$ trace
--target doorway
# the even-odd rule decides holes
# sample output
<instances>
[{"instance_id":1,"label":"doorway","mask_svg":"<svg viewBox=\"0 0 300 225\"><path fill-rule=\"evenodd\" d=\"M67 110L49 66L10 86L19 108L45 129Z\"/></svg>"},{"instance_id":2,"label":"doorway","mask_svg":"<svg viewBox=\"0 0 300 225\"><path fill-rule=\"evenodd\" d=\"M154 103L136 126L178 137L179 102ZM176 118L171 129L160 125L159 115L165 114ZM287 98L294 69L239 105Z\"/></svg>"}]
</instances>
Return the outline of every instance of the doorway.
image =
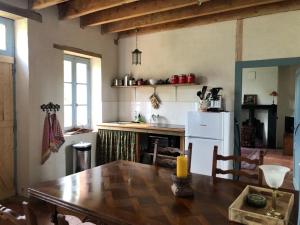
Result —
<instances>
[{"instance_id":1,"label":"doorway","mask_svg":"<svg viewBox=\"0 0 300 225\"><path fill-rule=\"evenodd\" d=\"M6 18L0 17L0 200L11 196L15 194L15 157L14 152L15 148L15 144L14 127L15 123L14 100L14 75L13 71L14 63L14 21Z\"/></svg>"},{"instance_id":2,"label":"doorway","mask_svg":"<svg viewBox=\"0 0 300 225\"><path fill-rule=\"evenodd\" d=\"M297 163L293 156L293 144L295 104L295 75L298 68L300 68L300 58L286 58L284 59L277 59L236 62L236 69L235 98L235 117L237 129L235 129L235 154L244 156L253 159L259 157L259 151L264 151L264 164L275 164L288 167L292 170L286 177L283 187L289 189L298 188L293 184L297 183L293 180L294 172L294 165ZM247 165L240 165L241 169L247 169Z\"/></svg>"}]
</instances>

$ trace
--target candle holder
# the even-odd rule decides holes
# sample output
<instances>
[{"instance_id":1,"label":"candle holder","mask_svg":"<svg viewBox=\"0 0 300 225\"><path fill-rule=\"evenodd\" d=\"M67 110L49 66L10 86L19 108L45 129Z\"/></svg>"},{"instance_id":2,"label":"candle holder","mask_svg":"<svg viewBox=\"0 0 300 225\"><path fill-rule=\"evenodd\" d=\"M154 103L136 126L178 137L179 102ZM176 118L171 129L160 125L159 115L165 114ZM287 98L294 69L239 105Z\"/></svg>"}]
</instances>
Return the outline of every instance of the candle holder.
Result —
<instances>
[{"instance_id":1,"label":"candle holder","mask_svg":"<svg viewBox=\"0 0 300 225\"><path fill-rule=\"evenodd\" d=\"M174 195L178 197L189 197L193 196L193 191L191 187L190 186L191 180L191 176L189 175L186 177L177 177L175 173L171 175L171 176L173 183L171 186L171 189Z\"/></svg>"},{"instance_id":2,"label":"candle holder","mask_svg":"<svg viewBox=\"0 0 300 225\"><path fill-rule=\"evenodd\" d=\"M272 188L272 205L271 207L265 215L281 219L284 218L282 214L276 210L277 190L282 184L284 180L285 174L291 170L289 168L277 165L262 165L258 167L263 171L266 182L269 187Z\"/></svg>"}]
</instances>

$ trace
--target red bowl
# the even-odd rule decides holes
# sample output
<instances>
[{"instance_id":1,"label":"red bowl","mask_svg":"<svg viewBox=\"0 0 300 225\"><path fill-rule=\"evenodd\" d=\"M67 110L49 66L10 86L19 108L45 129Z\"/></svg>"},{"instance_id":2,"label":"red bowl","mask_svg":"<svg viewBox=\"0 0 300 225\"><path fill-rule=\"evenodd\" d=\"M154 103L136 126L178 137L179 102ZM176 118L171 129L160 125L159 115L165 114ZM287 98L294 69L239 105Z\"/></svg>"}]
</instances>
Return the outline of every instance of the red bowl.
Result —
<instances>
[{"instance_id":1,"label":"red bowl","mask_svg":"<svg viewBox=\"0 0 300 225\"><path fill-rule=\"evenodd\" d=\"M183 75L179 76L179 84L187 83L187 76L186 75Z\"/></svg>"},{"instance_id":2,"label":"red bowl","mask_svg":"<svg viewBox=\"0 0 300 225\"><path fill-rule=\"evenodd\" d=\"M179 76L177 75L173 75L170 80L170 83L173 84L178 84L179 80Z\"/></svg>"}]
</instances>

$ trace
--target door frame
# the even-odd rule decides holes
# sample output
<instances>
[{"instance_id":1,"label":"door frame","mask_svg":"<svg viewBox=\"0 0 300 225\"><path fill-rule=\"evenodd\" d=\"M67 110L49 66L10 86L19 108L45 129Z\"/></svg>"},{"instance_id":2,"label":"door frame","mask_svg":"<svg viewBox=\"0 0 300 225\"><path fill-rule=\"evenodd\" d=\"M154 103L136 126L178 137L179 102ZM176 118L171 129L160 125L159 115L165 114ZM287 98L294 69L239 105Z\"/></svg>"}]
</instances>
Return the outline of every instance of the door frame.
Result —
<instances>
[{"instance_id":1,"label":"door frame","mask_svg":"<svg viewBox=\"0 0 300 225\"><path fill-rule=\"evenodd\" d=\"M280 58L259 60L243 61L237 61L235 64L235 84L234 105L234 119L236 123L240 125L241 123L241 112L242 100L241 102L242 96L242 72L244 68L268 67L281 66L285 66L300 65L300 57L292 57L290 58ZM239 140L237 143L236 139L238 136L237 129L234 129L234 139L235 137L234 146L234 155L239 155L241 154L240 150L240 146L238 146ZM238 169L240 165L235 165L235 168ZM293 157L294 161L296 159ZM295 165L295 161L294 162L294 167Z\"/></svg>"}]
</instances>

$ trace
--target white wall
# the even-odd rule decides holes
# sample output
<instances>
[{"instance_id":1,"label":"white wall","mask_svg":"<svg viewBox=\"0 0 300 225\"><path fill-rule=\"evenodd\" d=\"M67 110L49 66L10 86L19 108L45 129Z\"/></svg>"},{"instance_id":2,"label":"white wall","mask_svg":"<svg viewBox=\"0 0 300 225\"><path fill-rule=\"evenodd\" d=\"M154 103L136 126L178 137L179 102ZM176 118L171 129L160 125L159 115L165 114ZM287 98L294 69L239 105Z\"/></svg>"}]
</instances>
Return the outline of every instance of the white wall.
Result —
<instances>
[{"instance_id":1,"label":"white wall","mask_svg":"<svg viewBox=\"0 0 300 225\"><path fill-rule=\"evenodd\" d=\"M193 72L199 77L202 85L207 85L216 87L220 86L224 88L224 94L226 101L226 110L233 110L234 81L235 45L235 31L236 25L235 21L232 21L202 26L163 32L146 35L142 35L138 37L138 46L142 52L142 65L138 66L131 65L131 52L135 47L135 37L121 39L119 42L119 74L121 76L127 73L131 73L137 78L149 78L166 79L174 74L184 74ZM135 110L144 114L148 120L152 113L158 114L162 117L164 122L175 124L184 124L186 112L193 110L198 99L196 93L202 86L195 87L178 87L177 90L173 87L167 87L157 88L157 93L162 100L162 104L160 110L153 110L150 105L149 100L150 95L153 94L153 88L136 88L136 94L134 89L123 89L119 91L119 120L129 120L133 118Z\"/></svg>"},{"instance_id":2,"label":"white wall","mask_svg":"<svg viewBox=\"0 0 300 225\"><path fill-rule=\"evenodd\" d=\"M29 126L29 121L28 119L30 110L29 103L29 80L28 39L28 23L27 19L22 19L15 22L15 45L16 49L15 54L16 62L15 67L16 65L16 101L17 103L16 108L17 130L17 155L17 163L16 167L18 176L18 183L20 186L20 190L28 185L29 177L29 146L30 146L29 141L30 131L26 132ZM25 189L22 190L26 191Z\"/></svg>"},{"instance_id":3,"label":"white wall","mask_svg":"<svg viewBox=\"0 0 300 225\"><path fill-rule=\"evenodd\" d=\"M19 38L17 44L17 101L18 145L17 149L18 155L18 188L19 192L25 194L28 186L44 180L55 179L66 174L66 159L67 151L65 149L72 144L79 141L90 141L93 145L93 156L95 152L96 134L94 133L66 137L66 142L57 154L53 154L50 158L44 165L40 165L43 124L45 113L41 112L40 105L51 101L63 105L63 52L53 48L53 43L75 47L102 54L101 76L102 90L102 110L98 116L104 121L113 120L117 120L117 95L116 91L110 88L111 80L117 72L117 46L113 43L114 36L110 35L102 36L98 28L81 30L78 20L66 21L62 21L58 20L56 7L40 11L43 17L43 23L39 23L34 21L29 20L27 25L27 20L17 21L16 24L17 29L16 34L17 37L23 35L23 39ZM63 126L63 110L58 113L58 118ZM27 44L29 51L26 59L26 53L20 51L25 48ZM25 39L28 33L28 41Z\"/></svg>"},{"instance_id":4,"label":"white wall","mask_svg":"<svg viewBox=\"0 0 300 225\"><path fill-rule=\"evenodd\" d=\"M278 91L278 103L277 118L278 116L277 125L277 147L282 149L283 145L283 138L285 130L285 117L288 116L294 117L295 91L295 77L296 71L300 66L284 66L279 68Z\"/></svg>"},{"instance_id":5,"label":"white wall","mask_svg":"<svg viewBox=\"0 0 300 225\"><path fill-rule=\"evenodd\" d=\"M242 97L241 101L244 102L244 95L249 94L257 94L257 104L264 105L270 105L273 101L273 97L269 95L273 91L278 91L278 67L261 67L259 68L247 68L243 69L242 78ZM256 119L260 120L264 125L264 129L263 144L267 146L268 126L268 110L256 110L255 115ZM245 121L245 120L249 119L249 110L242 110L241 121ZM277 104L277 99L276 97L274 103Z\"/></svg>"},{"instance_id":6,"label":"white wall","mask_svg":"<svg viewBox=\"0 0 300 225\"><path fill-rule=\"evenodd\" d=\"M247 68L243 69L242 78L242 103L245 94L256 94L257 96L257 104L264 105L268 105L272 104L273 100L273 97L269 95L273 91L277 91L278 89L278 67L261 67L259 68ZM277 104L277 98L275 98L274 104Z\"/></svg>"}]
</instances>

